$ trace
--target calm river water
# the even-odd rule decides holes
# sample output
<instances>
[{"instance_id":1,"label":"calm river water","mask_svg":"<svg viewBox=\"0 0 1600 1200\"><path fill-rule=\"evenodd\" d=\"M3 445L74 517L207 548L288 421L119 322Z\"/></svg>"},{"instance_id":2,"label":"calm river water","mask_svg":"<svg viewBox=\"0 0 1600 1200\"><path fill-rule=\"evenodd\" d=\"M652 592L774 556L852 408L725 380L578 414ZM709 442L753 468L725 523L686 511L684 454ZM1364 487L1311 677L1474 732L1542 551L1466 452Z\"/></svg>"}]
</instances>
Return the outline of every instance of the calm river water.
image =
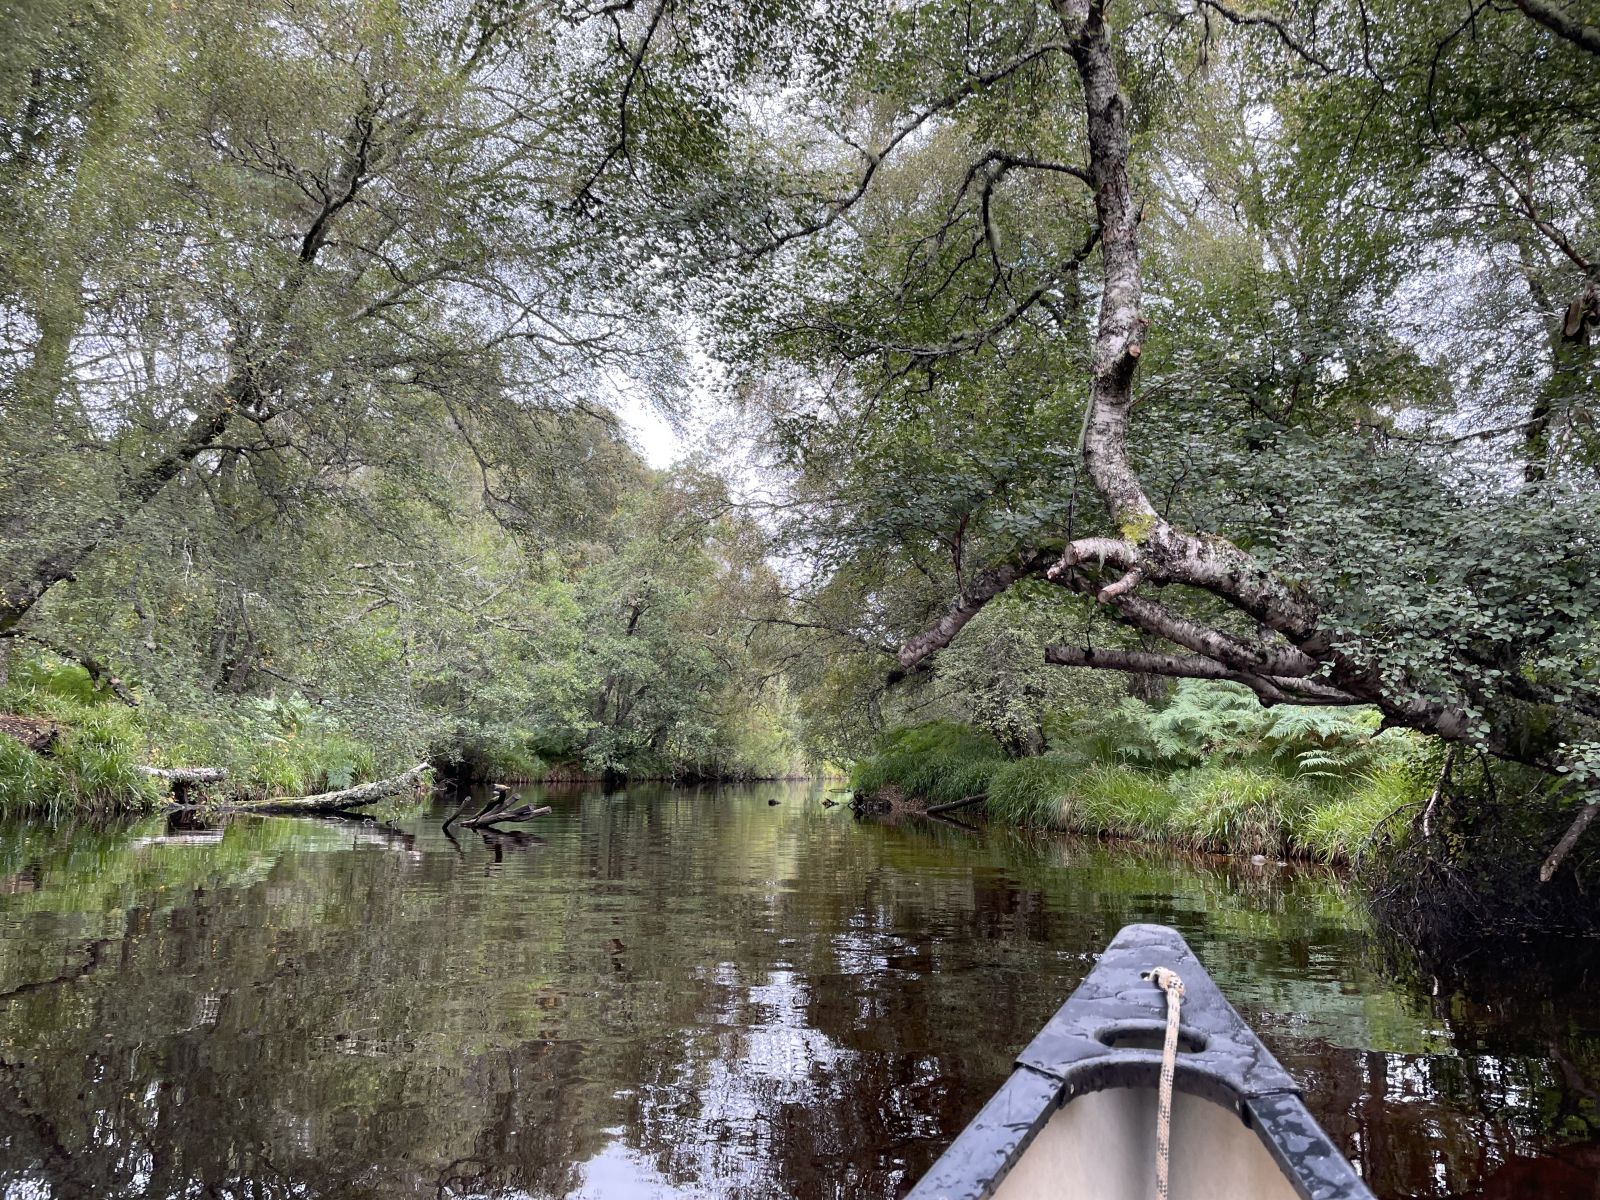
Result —
<instances>
[{"instance_id":1,"label":"calm river water","mask_svg":"<svg viewBox=\"0 0 1600 1200\"><path fill-rule=\"evenodd\" d=\"M734 789L551 793L556 812L522 835L442 834L443 808L387 825L250 817L213 830L180 829L161 819L109 829L0 827L0 1197L213 1198L890 1198L900 1196L1004 1077L1011 1058L1088 970L1096 952L1124 922L1157 920L1180 928L1238 1008L1307 1088L1311 1107L1383 1197L1600 1198L1600 956L1573 953L1457 987L1401 984L1385 975L1348 894L1328 875L934 823L874 824L821 805L821 787L773 785Z\"/></svg>"}]
</instances>

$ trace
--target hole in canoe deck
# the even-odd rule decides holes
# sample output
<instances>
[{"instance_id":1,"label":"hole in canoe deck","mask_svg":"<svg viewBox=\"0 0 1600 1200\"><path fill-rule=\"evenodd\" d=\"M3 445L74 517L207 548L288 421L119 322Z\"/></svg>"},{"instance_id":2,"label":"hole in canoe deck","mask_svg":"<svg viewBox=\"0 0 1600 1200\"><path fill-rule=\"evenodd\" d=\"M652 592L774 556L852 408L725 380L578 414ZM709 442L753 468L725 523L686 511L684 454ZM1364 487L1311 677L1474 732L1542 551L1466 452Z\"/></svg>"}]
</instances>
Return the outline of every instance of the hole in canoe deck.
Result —
<instances>
[{"instance_id":1,"label":"hole in canoe deck","mask_svg":"<svg viewBox=\"0 0 1600 1200\"><path fill-rule=\"evenodd\" d=\"M1095 1035L1098 1041L1113 1049L1153 1050L1159 1052L1164 1048L1166 1023L1150 1022L1126 1022L1102 1028ZM1205 1049L1208 1039L1201 1033L1180 1024L1178 1036L1178 1049L1180 1053L1197 1053Z\"/></svg>"}]
</instances>

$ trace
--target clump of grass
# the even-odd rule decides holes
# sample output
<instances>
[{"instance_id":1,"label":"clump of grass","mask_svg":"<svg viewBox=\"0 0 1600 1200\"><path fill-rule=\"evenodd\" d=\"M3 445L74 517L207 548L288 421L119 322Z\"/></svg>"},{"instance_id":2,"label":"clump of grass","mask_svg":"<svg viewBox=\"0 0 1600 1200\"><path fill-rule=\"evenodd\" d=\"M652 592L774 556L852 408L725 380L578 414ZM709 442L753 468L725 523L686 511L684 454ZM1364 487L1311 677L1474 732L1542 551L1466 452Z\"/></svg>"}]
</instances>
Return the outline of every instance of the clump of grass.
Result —
<instances>
[{"instance_id":1,"label":"clump of grass","mask_svg":"<svg viewBox=\"0 0 1600 1200\"><path fill-rule=\"evenodd\" d=\"M1179 801L1166 780L1152 773L1126 765L1098 764L1082 772L1075 782L1071 802L1070 827L1080 832L1155 841L1168 841L1173 833L1174 817Z\"/></svg>"},{"instance_id":2,"label":"clump of grass","mask_svg":"<svg viewBox=\"0 0 1600 1200\"><path fill-rule=\"evenodd\" d=\"M991 779L987 809L990 817L1008 823L1067 830L1089 835L1133 838L1148 841L1166 841L1172 836L1179 799L1161 776L1128 765L1100 763L1086 766L1066 756L1048 755L1006 763L998 768Z\"/></svg>"},{"instance_id":3,"label":"clump of grass","mask_svg":"<svg viewBox=\"0 0 1600 1200\"><path fill-rule=\"evenodd\" d=\"M1427 800L1430 784L1406 760L1394 760L1363 773L1355 790L1336 796L1310 808L1294 834L1295 847L1302 852L1328 863L1356 863L1369 848L1383 841L1399 839L1411 814Z\"/></svg>"},{"instance_id":4,"label":"clump of grass","mask_svg":"<svg viewBox=\"0 0 1600 1200\"><path fill-rule=\"evenodd\" d=\"M988 782L987 811L992 818L1012 824L1053 828L1068 827L1070 801L1075 780L1082 772L1082 768L1063 758L1048 754L1040 757L1001 763L993 772Z\"/></svg>"},{"instance_id":5,"label":"clump of grass","mask_svg":"<svg viewBox=\"0 0 1600 1200\"><path fill-rule=\"evenodd\" d=\"M1277 854L1288 849L1291 833L1312 803L1312 793L1305 783L1258 767L1206 767L1189 773L1182 782L1179 803L1172 817L1175 839L1195 848L1242 854Z\"/></svg>"},{"instance_id":6,"label":"clump of grass","mask_svg":"<svg viewBox=\"0 0 1600 1200\"><path fill-rule=\"evenodd\" d=\"M550 765L539 754L524 746L513 746L496 756L489 765L486 778L499 781L531 782L541 780L550 769Z\"/></svg>"},{"instance_id":7,"label":"clump of grass","mask_svg":"<svg viewBox=\"0 0 1600 1200\"><path fill-rule=\"evenodd\" d=\"M14 738L0 733L0 813L8 814L29 811L47 811L56 816L62 800L62 784L59 768L53 761L29 749Z\"/></svg>"},{"instance_id":8,"label":"clump of grass","mask_svg":"<svg viewBox=\"0 0 1600 1200\"><path fill-rule=\"evenodd\" d=\"M140 769L146 759L144 731L131 709L107 707L84 709L69 725L69 729L53 749L53 759L63 773L63 785L72 803L79 807L132 811L151 807L159 800L159 784Z\"/></svg>"},{"instance_id":9,"label":"clump of grass","mask_svg":"<svg viewBox=\"0 0 1600 1200\"><path fill-rule=\"evenodd\" d=\"M994 771L1005 761L1004 751L992 737L965 726L942 721L897 731L885 737L879 755L856 764L851 776L852 787L860 794L870 797L892 783L906 794L926 800L930 805L950 802L987 791Z\"/></svg>"},{"instance_id":10,"label":"clump of grass","mask_svg":"<svg viewBox=\"0 0 1600 1200\"><path fill-rule=\"evenodd\" d=\"M6 710L48 718L62 725L63 733L46 754L32 751L10 736L0 735L0 810L12 812L42 812L55 817L74 810L135 811L151 807L159 800L159 784L139 769L145 761L145 734L135 711L123 707L94 703L85 704L54 691L31 687L7 691L2 701Z\"/></svg>"}]
</instances>

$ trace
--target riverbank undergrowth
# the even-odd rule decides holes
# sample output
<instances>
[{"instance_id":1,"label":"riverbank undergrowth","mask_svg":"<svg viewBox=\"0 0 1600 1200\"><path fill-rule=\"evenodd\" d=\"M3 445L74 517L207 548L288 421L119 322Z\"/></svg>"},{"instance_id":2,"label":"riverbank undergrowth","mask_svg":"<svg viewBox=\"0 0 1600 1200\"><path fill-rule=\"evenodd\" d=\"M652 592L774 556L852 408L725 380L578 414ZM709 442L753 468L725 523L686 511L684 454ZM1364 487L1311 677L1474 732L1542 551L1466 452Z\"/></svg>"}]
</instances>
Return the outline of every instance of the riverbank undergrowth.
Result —
<instances>
[{"instance_id":1,"label":"riverbank undergrowth","mask_svg":"<svg viewBox=\"0 0 1600 1200\"><path fill-rule=\"evenodd\" d=\"M1009 760L995 739L969 727L942 722L896 731L887 737L879 754L857 765L851 782L867 798L891 784L931 807L982 793L990 819L1012 824L1171 844L1192 849L1349 863L1399 835L1429 795L1431 748L1414 734L1378 731L1376 715L1364 710L1261 708L1245 689L1225 684L1185 683L1162 710L1130 698L1110 710L1061 713L1050 722L1048 750L1036 756Z\"/></svg>"}]
</instances>

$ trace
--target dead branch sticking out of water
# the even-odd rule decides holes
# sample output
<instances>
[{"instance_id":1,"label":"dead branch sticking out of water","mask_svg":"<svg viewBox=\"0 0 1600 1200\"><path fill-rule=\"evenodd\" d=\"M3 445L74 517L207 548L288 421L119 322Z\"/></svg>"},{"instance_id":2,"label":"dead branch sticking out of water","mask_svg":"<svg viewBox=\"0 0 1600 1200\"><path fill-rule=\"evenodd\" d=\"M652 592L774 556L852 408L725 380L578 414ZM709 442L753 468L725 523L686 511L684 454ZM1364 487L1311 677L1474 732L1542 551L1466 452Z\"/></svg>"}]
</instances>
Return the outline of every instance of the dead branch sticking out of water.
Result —
<instances>
[{"instance_id":1,"label":"dead branch sticking out of water","mask_svg":"<svg viewBox=\"0 0 1600 1200\"><path fill-rule=\"evenodd\" d=\"M493 786L490 799L477 814L460 822L465 828L486 829L500 824L518 822L549 814L552 810L550 806L537 806L526 804L514 807L521 798L520 793L513 793L507 785L497 784ZM446 829L459 815L459 810L446 823Z\"/></svg>"},{"instance_id":2,"label":"dead branch sticking out of water","mask_svg":"<svg viewBox=\"0 0 1600 1200\"><path fill-rule=\"evenodd\" d=\"M988 798L985 792L966 796L958 800L933 806L926 809L926 815L933 816L963 808L983 801Z\"/></svg>"}]
</instances>

